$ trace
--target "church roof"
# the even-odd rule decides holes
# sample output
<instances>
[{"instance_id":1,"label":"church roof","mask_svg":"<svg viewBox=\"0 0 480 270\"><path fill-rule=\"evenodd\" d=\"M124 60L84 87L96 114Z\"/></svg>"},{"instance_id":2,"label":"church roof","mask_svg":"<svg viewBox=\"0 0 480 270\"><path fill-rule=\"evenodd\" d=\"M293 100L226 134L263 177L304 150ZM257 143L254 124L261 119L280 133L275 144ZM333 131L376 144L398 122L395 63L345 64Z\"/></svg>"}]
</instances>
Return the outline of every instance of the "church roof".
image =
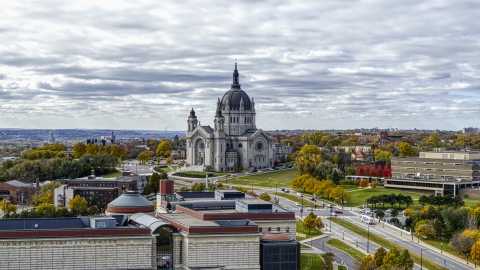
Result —
<instances>
[{"instance_id":1,"label":"church roof","mask_svg":"<svg viewBox=\"0 0 480 270\"><path fill-rule=\"evenodd\" d=\"M235 62L235 69L233 75L233 82L231 86L231 89L227 91L224 95L221 100L222 110L227 108L235 110L240 110L241 101L243 101L243 105L245 110L251 110L251 101L248 95L241 89L241 85L239 83L239 74L237 69L237 65Z\"/></svg>"}]
</instances>

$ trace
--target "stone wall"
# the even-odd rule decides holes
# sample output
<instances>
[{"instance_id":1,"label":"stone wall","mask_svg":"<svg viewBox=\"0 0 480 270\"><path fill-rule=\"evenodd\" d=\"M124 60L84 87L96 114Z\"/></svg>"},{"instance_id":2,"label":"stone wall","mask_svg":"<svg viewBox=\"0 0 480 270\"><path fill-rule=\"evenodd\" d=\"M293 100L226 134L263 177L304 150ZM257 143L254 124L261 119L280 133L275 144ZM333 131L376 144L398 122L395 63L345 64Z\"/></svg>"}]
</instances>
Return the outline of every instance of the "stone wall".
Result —
<instances>
[{"instance_id":1,"label":"stone wall","mask_svg":"<svg viewBox=\"0 0 480 270\"><path fill-rule=\"evenodd\" d=\"M121 236L119 237L64 238L26 239L0 239L0 269L156 269L155 237L151 236Z\"/></svg>"},{"instance_id":2,"label":"stone wall","mask_svg":"<svg viewBox=\"0 0 480 270\"><path fill-rule=\"evenodd\" d=\"M459 189L459 196L462 198L476 199L480 199L480 189L476 188L477 189L467 188L462 188L464 189Z\"/></svg>"}]
</instances>

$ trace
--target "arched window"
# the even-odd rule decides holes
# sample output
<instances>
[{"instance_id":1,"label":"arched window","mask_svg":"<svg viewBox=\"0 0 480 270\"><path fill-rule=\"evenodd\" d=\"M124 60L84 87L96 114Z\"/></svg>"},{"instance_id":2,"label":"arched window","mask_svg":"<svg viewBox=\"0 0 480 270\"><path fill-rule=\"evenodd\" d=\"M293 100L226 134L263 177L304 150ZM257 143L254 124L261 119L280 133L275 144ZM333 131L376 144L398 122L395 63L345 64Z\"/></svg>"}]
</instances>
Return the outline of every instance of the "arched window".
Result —
<instances>
[{"instance_id":1,"label":"arched window","mask_svg":"<svg viewBox=\"0 0 480 270\"><path fill-rule=\"evenodd\" d=\"M239 121L239 117L237 117L237 124Z\"/></svg>"},{"instance_id":2,"label":"arched window","mask_svg":"<svg viewBox=\"0 0 480 270\"><path fill-rule=\"evenodd\" d=\"M230 115L230 122L232 122L232 117Z\"/></svg>"},{"instance_id":3,"label":"arched window","mask_svg":"<svg viewBox=\"0 0 480 270\"><path fill-rule=\"evenodd\" d=\"M230 147L229 143L227 143L226 146L228 149Z\"/></svg>"},{"instance_id":4,"label":"arched window","mask_svg":"<svg viewBox=\"0 0 480 270\"><path fill-rule=\"evenodd\" d=\"M239 143L238 147L243 147L241 143Z\"/></svg>"}]
</instances>

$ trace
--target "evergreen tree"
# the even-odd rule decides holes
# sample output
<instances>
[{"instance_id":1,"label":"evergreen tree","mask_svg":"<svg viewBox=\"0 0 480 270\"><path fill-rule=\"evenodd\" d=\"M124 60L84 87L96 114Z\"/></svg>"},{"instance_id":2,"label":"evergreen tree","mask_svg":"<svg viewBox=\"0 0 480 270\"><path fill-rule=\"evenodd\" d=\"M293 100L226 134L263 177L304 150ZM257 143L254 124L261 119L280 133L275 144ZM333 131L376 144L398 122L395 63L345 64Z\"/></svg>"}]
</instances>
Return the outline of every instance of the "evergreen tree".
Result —
<instances>
[{"instance_id":1,"label":"evergreen tree","mask_svg":"<svg viewBox=\"0 0 480 270\"><path fill-rule=\"evenodd\" d=\"M414 263L411 257L410 256L409 251L406 249L404 249L403 253L398 258L397 263L398 268L402 270L409 270L413 269Z\"/></svg>"}]
</instances>

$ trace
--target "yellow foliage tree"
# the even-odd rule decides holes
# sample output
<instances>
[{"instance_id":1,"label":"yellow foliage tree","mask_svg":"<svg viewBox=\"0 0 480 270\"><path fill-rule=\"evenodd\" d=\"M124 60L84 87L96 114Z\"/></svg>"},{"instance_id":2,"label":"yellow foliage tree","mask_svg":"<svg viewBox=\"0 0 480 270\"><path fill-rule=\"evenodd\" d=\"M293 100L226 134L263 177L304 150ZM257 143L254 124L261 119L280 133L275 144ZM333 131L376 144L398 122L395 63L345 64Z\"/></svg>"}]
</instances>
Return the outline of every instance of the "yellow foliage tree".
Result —
<instances>
[{"instance_id":1,"label":"yellow foliage tree","mask_svg":"<svg viewBox=\"0 0 480 270\"><path fill-rule=\"evenodd\" d=\"M61 183L57 181L52 181L52 182L45 184L43 184L39 192L34 195L32 199L32 205L37 206L42 203L47 203L52 204L54 203L53 198L54 189L55 189L61 186Z\"/></svg>"},{"instance_id":2,"label":"yellow foliage tree","mask_svg":"<svg viewBox=\"0 0 480 270\"><path fill-rule=\"evenodd\" d=\"M173 157L169 157L166 159L166 163L168 164L172 164L174 161Z\"/></svg>"},{"instance_id":3,"label":"yellow foliage tree","mask_svg":"<svg viewBox=\"0 0 480 270\"><path fill-rule=\"evenodd\" d=\"M330 198L330 194L333 189L337 187L333 181L329 180L322 180L319 185L316 186L315 194L320 197L329 198Z\"/></svg>"},{"instance_id":4,"label":"yellow foliage tree","mask_svg":"<svg viewBox=\"0 0 480 270\"><path fill-rule=\"evenodd\" d=\"M377 187L377 183L374 181L373 180L370 184L370 188L375 189Z\"/></svg>"},{"instance_id":5,"label":"yellow foliage tree","mask_svg":"<svg viewBox=\"0 0 480 270\"><path fill-rule=\"evenodd\" d=\"M39 212L55 210L54 204L46 203L42 203L35 207L35 212Z\"/></svg>"},{"instance_id":6,"label":"yellow foliage tree","mask_svg":"<svg viewBox=\"0 0 480 270\"><path fill-rule=\"evenodd\" d=\"M470 253L473 260L479 260L480 258L480 240L478 240L472 245Z\"/></svg>"},{"instance_id":7,"label":"yellow foliage tree","mask_svg":"<svg viewBox=\"0 0 480 270\"><path fill-rule=\"evenodd\" d=\"M75 197L69 200L68 205L71 210L83 211L87 211L88 210L88 206L87 202L84 198L79 195L76 195Z\"/></svg>"},{"instance_id":8,"label":"yellow foliage tree","mask_svg":"<svg viewBox=\"0 0 480 270\"><path fill-rule=\"evenodd\" d=\"M4 200L0 201L0 210L5 214L7 214L12 213L17 211L17 207L16 206L12 204L10 200L2 199Z\"/></svg>"},{"instance_id":9,"label":"yellow foliage tree","mask_svg":"<svg viewBox=\"0 0 480 270\"><path fill-rule=\"evenodd\" d=\"M272 200L271 199L270 195L266 194L261 194L259 197L260 199L268 202Z\"/></svg>"},{"instance_id":10,"label":"yellow foliage tree","mask_svg":"<svg viewBox=\"0 0 480 270\"><path fill-rule=\"evenodd\" d=\"M295 189L303 189L301 190L307 191L307 187L311 187L313 182L313 188L316 181L318 181L317 179L308 174L299 174L301 175L297 175L292 182L292 187Z\"/></svg>"},{"instance_id":11,"label":"yellow foliage tree","mask_svg":"<svg viewBox=\"0 0 480 270\"><path fill-rule=\"evenodd\" d=\"M374 270L377 268L374 260L371 254L367 254L362 260L360 263L360 265L355 269L362 270Z\"/></svg>"},{"instance_id":12,"label":"yellow foliage tree","mask_svg":"<svg viewBox=\"0 0 480 270\"><path fill-rule=\"evenodd\" d=\"M296 166L297 170L303 173L313 173L320 162L321 158L321 154L307 154L303 155L298 155L295 161Z\"/></svg>"},{"instance_id":13,"label":"yellow foliage tree","mask_svg":"<svg viewBox=\"0 0 480 270\"><path fill-rule=\"evenodd\" d=\"M342 204L342 209L343 207L343 203L341 202L345 202L349 200L350 198L350 194L343 188L339 186L338 186L332 190L331 193L330 197L333 198L338 198Z\"/></svg>"},{"instance_id":14,"label":"yellow foliage tree","mask_svg":"<svg viewBox=\"0 0 480 270\"><path fill-rule=\"evenodd\" d=\"M320 217L317 217L315 220L314 225L315 223L315 228L317 228L319 230L325 227L323 222Z\"/></svg>"}]
</instances>

